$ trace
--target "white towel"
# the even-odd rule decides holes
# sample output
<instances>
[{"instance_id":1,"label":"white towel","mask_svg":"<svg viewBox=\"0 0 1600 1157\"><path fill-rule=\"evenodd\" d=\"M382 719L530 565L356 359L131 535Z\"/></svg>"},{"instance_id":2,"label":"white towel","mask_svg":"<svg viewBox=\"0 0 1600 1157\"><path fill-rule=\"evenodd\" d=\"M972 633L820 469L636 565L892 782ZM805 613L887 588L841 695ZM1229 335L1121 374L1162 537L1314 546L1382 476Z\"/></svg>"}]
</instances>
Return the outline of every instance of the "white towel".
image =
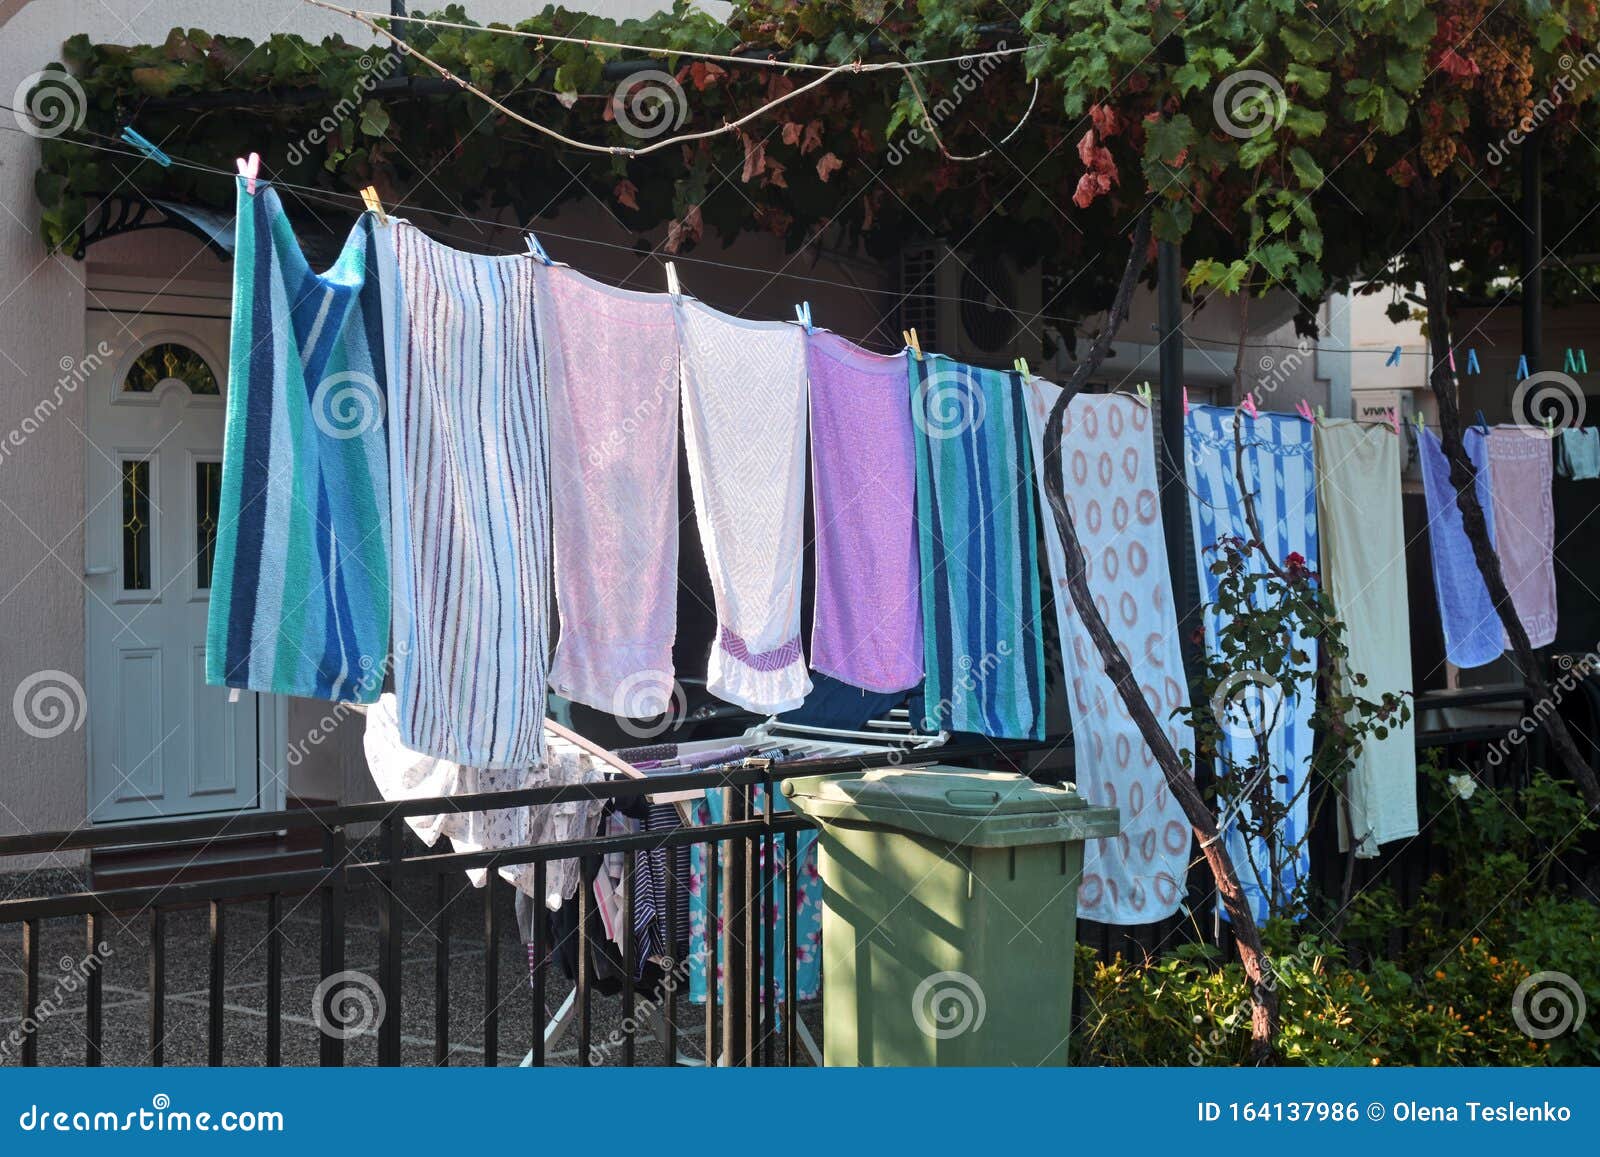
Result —
<instances>
[{"instance_id":1,"label":"white towel","mask_svg":"<svg viewBox=\"0 0 1600 1157\"><path fill-rule=\"evenodd\" d=\"M678 550L678 354L672 297L615 288L561 266L536 267L549 401L555 583L561 627L549 678L551 688L564 697L625 718L653 717L668 711L672 698Z\"/></svg>"},{"instance_id":2,"label":"white towel","mask_svg":"<svg viewBox=\"0 0 1600 1157\"><path fill-rule=\"evenodd\" d=\"M1314 431L1319 534L1323 581L1345 630L1348 659L1342 673L1343 691L1376 701L1385 693L1412 690L1409 611L1400 474L1400 438L1384 426L1365 427L1346 419L1318 420ZM1385 739L1368 736L1347 777L1344 792L1347 808L1340 808L1340 848L1347 851L1353 834L1358 857L1375 857L1381 844L1417 835L1416 761L1412 722L1389 721ZM1365 687L1353 687L1348 677L1355 672L1367 677Z\"/></svg>"},{"instance_id":3,"label":"white towel","mask_svg":"<svg viewBox=\"0 0 1600 1157\"><path fill-rule=\"evenodd\" d=\"M800 640L800 615L807 425L806 331L790 323L744 321L685 298L678 305L685 440L698 526L715 597L719 626L708 664L708 691L757 713L777 713L798 708L811 688Z\"/></svg>"},{"instance_id":4,"label":"white towel","mask_svg":"<svg viewBox=\"0 0 1600 1157\"><path fill-rule=\"evenodd\" d=\"M1192 829L1122 700L1073 602L1066 583L1065 553L1044 488L1044 435L1048 414L1062 390L1054 384L1030 377L1027 404L1062 653L1069 682L1077 788L1091 804L1120 807L1122 828L1120 835L1087 843L1078 905L1081 918L1122 925L1149 923L1172 915L1183 900ZM1094 601L1175 750L1194 745L1189 726L1171 713L1189 705L1160 511L1150 408L1126 396L1081 394L1070 402L1061 437L1065 497L1085 556L1089 586Z\"/></svg>"},{"instance_id":5,"label":"white towel","mask_svg":"<svg viewBox=\"0 0 1600 1157\"><path fill-rule=\"evenodd\" d=\"M459 252L440 245L406 222L395 222L386 277L385 321L391 353L389 433L391 472L393 635L401 740L413 750L476 768L525 768L542 762L551 567L548 546L549 490L547 432L535 311L534 262L524 256L490 257Z\"/></svg>"}]
</instances>

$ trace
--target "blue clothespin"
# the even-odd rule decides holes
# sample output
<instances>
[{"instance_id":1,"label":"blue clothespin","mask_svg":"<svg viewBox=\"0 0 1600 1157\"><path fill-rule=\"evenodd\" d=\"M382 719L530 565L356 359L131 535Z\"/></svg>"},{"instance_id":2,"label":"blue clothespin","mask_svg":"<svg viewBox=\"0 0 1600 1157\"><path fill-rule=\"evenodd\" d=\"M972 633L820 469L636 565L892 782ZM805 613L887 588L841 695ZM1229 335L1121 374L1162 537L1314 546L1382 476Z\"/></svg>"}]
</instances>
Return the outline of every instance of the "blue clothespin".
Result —
<instances>
[{"instance_id":1,"label":"blue clothespin","mask_svg":"<svg viewBox=\"0 0 1600 1157\"><path fill-rule=\"evenodd\" d=\"M1392 350L1385 363L1386 366L1399 366L1402 352L1401 347L1397 345Z\"/></svg>"},{"instance_id":2,"label":"blue clothespin","mask_svg":"<svg viewBox=\"0 0 1600 1157\"><path fill-rule=\"evenodd\" d=\"M171 158L159 148L136 131L130 126L124 126L121 132L121 139L125 142L140 150L146 157L163 167L171 167Z\"/></svg>"},{"instance_id":3,"label":"blue clothespin","mask_svg":"<svg viewBox=\"0 0 1600 1157\"><path fill-rule=\"evenodd\" d=\"M1581 347L1578 352L1579 371L1583 373L1588 373L1586 357L1586 352Z\"/></svg>"},{"instance_id":4,"label":"blue clothespin","mask_svg":"<svg viewBox=\"0 0 1600 1157\"><path fill-rule=\"evenodd\" d=\"M1477 425L1486 436L1489 432L1489 428L1484 414L1482 409L1476 410Z\"/></svg>"},{"instance_id":5,"label":"blue clothespin","mask_svg":"<svg viewBox=\"0 0 1600 1157\"><path fill-rule=\"evenodd\" d=\"M547 266L553 263L537 237L534 233L530 232L525 235L528 252L535 260Z\"/></svg>"},{"instance_id":6,"label":"blue clothespin","mask_svg":"<svg viewBox=\"0 0 1600 1157\"><path fill-rule=\"evenodd\" d=\"M813 332L811 309L808 301L799 303L795 306L796 320L805 330L809 334Z\"/></svg>"},{"instance_id":7,"label":"blue clothespin","mask_svg":"<svg viewBox=\"0 0 1600 1157\"><path fill-rule=\"evenodd\" d=\"M1467 374L1477 374L1481 372L1477 355L1474 348L1469 348L1467 356L1466 371Z\"/></svg>"},{"instance_id":8,"label":"blue clothespin","mask_svg":"<svg viewBox=\"0 0 1600 1157\"><path fill-rule=\"evenodd\" d=\"M1516 372L1516 381L1519 382L1526 379L1529 375L1529 370L1526 355L1519 355Z\"/></svg>"},{"instance_id":9,"label":"blue clothespin","mask_svg":"<svg viewBox=\"0 0 1600 1157\"><path fill-rule=\"evenodd\" d=\"M1574 373L1578 372L1578 365L1574 352L1570 346L1564 352L1563 367L1564 371L1570 373Z\"/></svg>"}]
</instances>

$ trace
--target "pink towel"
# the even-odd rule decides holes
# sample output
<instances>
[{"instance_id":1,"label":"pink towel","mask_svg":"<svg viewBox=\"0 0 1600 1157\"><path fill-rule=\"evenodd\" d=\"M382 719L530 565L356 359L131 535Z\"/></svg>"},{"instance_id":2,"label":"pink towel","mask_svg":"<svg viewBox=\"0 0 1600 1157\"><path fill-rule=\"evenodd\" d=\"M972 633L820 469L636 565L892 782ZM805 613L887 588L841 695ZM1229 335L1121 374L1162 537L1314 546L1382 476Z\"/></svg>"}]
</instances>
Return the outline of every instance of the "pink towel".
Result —
<instances>
[{"instance_id":1,"label":"pink towel","mask_svg":"<svg viewBox=\"0 0 1600 1157\"><path fill-rule=\"evenodd\" d=\"M924 676L913 446L907 367L904 357L873 354L834 334L818 331L808 341L817 576L811 661L814 669L855 686L878 692L900 691L919 683Z\"/></svg>"},{"instance_id":2,"label":"pink towel","mask_svg":"<svg viewBox=\"0 0 1600 1157\"><path fill-rule=\"evenodd\" d=\"M1554 518L1553 514L1551 441L1544 431L1514 425L1494 427L1488 439L1488 457L1497 549L1505 582L1532 647L1546 646L1554 640L1558 624L1553 561Z\"/></svg>"},{"instance_id":3,"label":"pink towel","mask_svg":"<svg viewBox=\"0 0 1600 1157\"><path fill-rule=\"evenodd\" d=\"M678 375L676 330L671 296L613 288L562 266L537 266L541 322L545 331L549 410L555 583L561 630L548 682L563 697L624 717L650 717L669 710L673 687L672 650L676 631Z\"/></svg>"}]
</instances>

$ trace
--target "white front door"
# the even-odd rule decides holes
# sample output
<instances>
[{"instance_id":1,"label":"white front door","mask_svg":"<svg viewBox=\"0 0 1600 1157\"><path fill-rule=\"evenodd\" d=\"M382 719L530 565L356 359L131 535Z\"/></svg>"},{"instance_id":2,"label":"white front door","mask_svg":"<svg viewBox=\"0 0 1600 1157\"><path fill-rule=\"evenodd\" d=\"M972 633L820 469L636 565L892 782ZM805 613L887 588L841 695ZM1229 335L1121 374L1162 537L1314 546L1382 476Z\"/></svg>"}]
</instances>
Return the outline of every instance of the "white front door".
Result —
<instances>
[{"instance_id":1,"label":"white front door","mask_svg":"<svg viewBox=\"0 0 1600 1157\"><path fill-rule=\"evenodd\" d=\"M220 486L228 325L225 302L209 302L203 309L222 316L164 315L140 311L91 310L86 325L89 352L111 350L86 384L89 440L85 561L90 820L117 821L272 807L271 766L258 755L263 734L276 732L262 716L276 710L272 700L245 692L230 704L227 691L205 682L206 623Z\"/></svg>"}]
</instances>

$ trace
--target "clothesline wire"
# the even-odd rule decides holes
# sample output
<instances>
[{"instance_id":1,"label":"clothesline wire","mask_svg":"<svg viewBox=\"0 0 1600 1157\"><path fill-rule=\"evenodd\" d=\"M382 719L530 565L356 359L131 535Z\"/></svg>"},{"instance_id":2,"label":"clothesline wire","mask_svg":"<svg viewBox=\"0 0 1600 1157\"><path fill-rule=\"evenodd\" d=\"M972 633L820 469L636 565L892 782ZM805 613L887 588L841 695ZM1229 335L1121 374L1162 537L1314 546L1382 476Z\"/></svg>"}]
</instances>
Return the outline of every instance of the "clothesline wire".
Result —
<instances>
[{"instance_id":1,"label":"clothesline wire","mask_svg":"<svg viewBox=\"0 0 1600 1157\"><path fill-rule=\"evenodd\" d=\"M779 106L820 87L840 75L904 70L913 62L899 61L865 62L858 60L828 67L815 78L770 100L732 121L726 121L714 128L672 135L642 146L597 145L570 137L514 110L479 87L445 67L366 15L322 0L301 0L307 4L346 15L392 43L402 54L411 56L436 73L505 116L569 148L604 155L637 158L665 149L691 142L705 140L735 132ZM997 50L999 55L1015 55L1026 48Z\"/></svg>"},{"instance_id":2,"label":"clothesline wire","mask_svg":"<svg viewBox=\"0 0 1600 1157\"><path fill-rule=\"evenodd\" d=\"M841 287L837 280L740 263L682 254L641 253L637 246L539 228L536 232L541 237L615 250L663 263L673 261L837 288ZM997 308L1018 318L1072 329L1085 335L1094 330L1081 319L1023 310L993 299L979 299L956 295L927 294L852 285L852 292L901 299L914 296L922 300ZM360 195L273 179L274 188L293 192L306 201L319 201L337 210L364 210ZM90 130L77 130L116 144L110 145L60 137L54 141L143 162L150 158L116 138ZM413 206L415 211L492 229L525 232L531 231L513 223L418 205ZM173 167L234 180L237 174L229 170L188 160L168 152ZM1323 353L1393 355L1390 349L1343 348L1318 345L1317 349ZM1237 349L1237 341L1184 334L1184 341ZM1304 347L1285 343L1248 343L1249 350L1301 351ZM1427 350L1401 350L1402 356L1429 356ZM25 134L22 127L0 124L0 130ZM0 109L20 116L26 113L0 102ZM473 240L461 234L442 233L457 240Z\"/></svg>"},{"instance_id":3,"label":"clothesline wire","mask_svg":"<svg viewBox=\"0 0 1600 1157\"><path fill-rule=\"evenodd\" d=\"M853 62L837 66L765 57L712 53L661 45L645 45L524 30L506 26L476 25L433 18L349 8L321 0L304 0L315 5L356 19L389 20L434 27L593 47L639 52L654 56L675 56L743 66L828 72L854 68ZM954 63L966 66L976 60L1007 57L1024 53L1029 49L1023 47L975 51L960 55L915 61L887 62L873 66L879 70L900 70L909 72L921 68Z\"/></svg>"}]
</instances>

